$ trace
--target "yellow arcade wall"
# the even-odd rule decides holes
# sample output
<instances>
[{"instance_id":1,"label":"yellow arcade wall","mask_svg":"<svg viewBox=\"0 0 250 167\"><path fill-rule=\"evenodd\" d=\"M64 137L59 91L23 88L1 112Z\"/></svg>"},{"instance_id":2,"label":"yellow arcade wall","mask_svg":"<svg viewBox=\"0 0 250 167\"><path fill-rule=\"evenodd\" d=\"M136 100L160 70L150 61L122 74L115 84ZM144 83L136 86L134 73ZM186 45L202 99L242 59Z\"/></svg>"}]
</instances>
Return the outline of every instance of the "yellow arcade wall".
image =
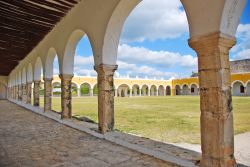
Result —
<instances>
[{"instance_id":1,"label":"yellow arcade wall","mask_svg":"<svg viewBox=\"0 0 250 167\"><path fill-rule=\"evenodd\" d=\"M178 85L182 88L182 86L186 84L190 88L192 84L196 84L199 89L199 82L198 77L190 77L188 78L184 78L169 80L163 80L149 79L129 78L114 78L114 83L116 90L120 85L125 84L127 85L132 89L134 85L138 85L141 89L143 85L147 85L149 89L152 85L155 85L158 89L161 85L166 89L167 85L171 87L171 94L173 97L175 90L175 86ZM97 78L95 77L81 76L74 76L71 83L75 83L79 88L83 83L87 83L90 84L92 88L97 84ZM250 82L250 73L239 73L237 74L231 74L231 81L232 85L235 81L239 81L246 85ZM53 83L58 82L60 83L60 79L58 76L54 76Z\"/></svg>"}]
</instances>

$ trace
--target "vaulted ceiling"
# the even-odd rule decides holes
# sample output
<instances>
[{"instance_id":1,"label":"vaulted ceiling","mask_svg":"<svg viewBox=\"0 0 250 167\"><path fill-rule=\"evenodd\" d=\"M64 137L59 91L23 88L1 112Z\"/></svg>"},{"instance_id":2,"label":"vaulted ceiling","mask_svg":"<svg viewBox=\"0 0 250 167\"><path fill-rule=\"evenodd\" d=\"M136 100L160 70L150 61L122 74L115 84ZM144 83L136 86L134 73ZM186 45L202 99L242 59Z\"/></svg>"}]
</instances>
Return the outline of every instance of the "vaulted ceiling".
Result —
<instances>
[{"instance_id":1,"label":"vaulted ceiling","mask_svg":"<svg viewBox=\"0 0 250 167\"><path fill-rule=\"evenodd\" d=\"M76 4L81 0L1 0L0 3L0 75L8 75L23 58L49 33L52 29L68 12L68 11Z\"/></svg>"}]
</instances>

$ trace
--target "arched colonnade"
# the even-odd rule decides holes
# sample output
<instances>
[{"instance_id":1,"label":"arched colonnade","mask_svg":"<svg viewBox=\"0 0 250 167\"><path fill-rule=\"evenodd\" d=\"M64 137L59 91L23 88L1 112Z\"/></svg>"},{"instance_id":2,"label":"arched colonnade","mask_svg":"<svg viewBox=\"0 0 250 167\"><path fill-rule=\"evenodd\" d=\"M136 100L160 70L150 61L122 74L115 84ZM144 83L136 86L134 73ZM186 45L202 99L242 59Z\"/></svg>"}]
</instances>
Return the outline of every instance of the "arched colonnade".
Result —
<instances>
[{"instance_id":1,"label":"arched colonnade","mask_svg":"<svg viewBox=\"0 0 250 167\"><path fill-rule=\"evenodd\" d=\"M23 60L19 64L10 74L8 86L12 93L10 97L30 103L31 91L31 84L34 84L33 99L34 97L34 106L39 105L39 87L41 80L41 76L43 76L45 90L44 95L45 104L44 109L45 112L51 109L51 95L53 70L52 61L56 54L58 57L61 82L61 104L62 110L61 115L62 119L67 119L71 118L72 107L71 104L71 84L73 76L74 57L76 45L83 35L87 35L90 41L92 47L94 58L94 68L97 72L98 90L98 123L100 132L103 133L113 130L114 124L114 81L113 77L117 67L117 53L120 36L126 18L141 0L125 0L100 2L96 0L79 2ZM231 48L236 42L235 33L239 23L239 19L247 0L205 0L201 1L193 0L181 0L186 13L188 22L190 39L188 40L189 46L196 51L199 65L199 90L201 98L201 145L202 149L201 166L235 166L234 147L233 119L229 61L228 55ZM153 86L146 88L151 94L157 94L156 88ZM188 87L184 85L181 90L187 93ZM95 10L95 14L91 13Z\"/></svg>"}]
</instances>

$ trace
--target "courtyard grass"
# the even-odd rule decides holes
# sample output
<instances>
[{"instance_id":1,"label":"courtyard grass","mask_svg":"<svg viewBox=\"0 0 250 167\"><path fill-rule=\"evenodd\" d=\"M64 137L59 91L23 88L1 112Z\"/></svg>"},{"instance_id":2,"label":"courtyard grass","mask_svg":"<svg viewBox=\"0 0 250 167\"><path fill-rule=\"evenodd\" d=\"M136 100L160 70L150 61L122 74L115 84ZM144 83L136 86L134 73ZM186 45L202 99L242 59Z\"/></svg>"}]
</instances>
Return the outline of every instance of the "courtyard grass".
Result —
<instances>
[{"instance_id":1,"label":"courtyard grass","mask_svg":"<svg viewBox=\"0 0 250 167\"><path fill-rule=\"evenodd\" d=\"M130 133L157 140L175 143L183 142L190 143L200 143L200 126L199 121L200 119L199 96L176 96L172 97L143 97L121 98L115 98L115 128L126 133ZM233 97L234 117L234 124L235 134L243 133L249 131L250 131L250 97ZM73 115L78 116L87 116L97 122L97 97L84 97L82 98L73 98ZM60 98L53 98L53 110L60 111Z\"/></svg>"}]
</instances>

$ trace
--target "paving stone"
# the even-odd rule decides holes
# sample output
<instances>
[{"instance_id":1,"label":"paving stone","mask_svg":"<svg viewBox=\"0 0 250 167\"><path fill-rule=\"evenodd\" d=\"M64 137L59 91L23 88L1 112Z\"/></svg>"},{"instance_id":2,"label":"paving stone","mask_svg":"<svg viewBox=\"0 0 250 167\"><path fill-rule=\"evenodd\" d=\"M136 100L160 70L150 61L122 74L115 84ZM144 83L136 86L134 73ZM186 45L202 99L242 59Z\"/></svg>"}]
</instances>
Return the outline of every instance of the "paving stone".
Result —
<instances>
[{"instance_id":1,"label":"paving stone","mask_svg":"<svg viewBox=\"0 0 250 167\"><path fill-rule=\"evenodd\" d=\"M132 167L146 166L155 167L172 167L173 165L149 156L144 155L142 154L112 143L95 137L71 128L32 112L16 105L10 102L1 100L0 105L0 167L66 167L115 167L123 166Z\"/></svg>"}]
</instances>

